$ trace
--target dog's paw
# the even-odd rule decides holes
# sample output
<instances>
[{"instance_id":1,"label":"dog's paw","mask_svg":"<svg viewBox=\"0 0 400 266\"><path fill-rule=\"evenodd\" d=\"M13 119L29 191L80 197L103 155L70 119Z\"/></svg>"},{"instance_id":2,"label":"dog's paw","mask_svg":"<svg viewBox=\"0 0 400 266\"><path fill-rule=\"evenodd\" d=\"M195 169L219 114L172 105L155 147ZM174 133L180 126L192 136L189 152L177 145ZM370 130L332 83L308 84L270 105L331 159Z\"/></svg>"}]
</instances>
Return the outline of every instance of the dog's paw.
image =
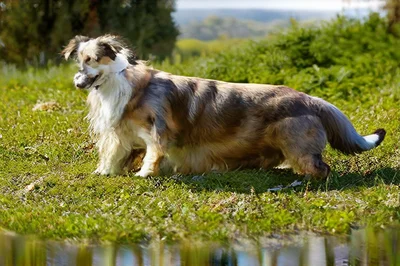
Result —
<instances>
[{"instance_id":1,"label":"dog's paw","mask_svg":"<svg viewBox=\"0 0 400 266\"><path fill-rule=\"evenodd\" d=\"M92 174L97 175L101 175L101 169L97 168L96 170L92 172Z\"/></svg>"},{"instance_id":2,"label":"dog's paw","mask_svg":"<svg viewBox=\"0 0 400 266\"><path fill-rule=\"evenodd\" d=\"M124 171L122 169L111 167L103 166L99 166L93 173L93 174L98 175L113 176L117 175L124 174Z\"/></svg>"},{"instance_id":3,"label":"dog's paw","mask_svg":"<svg viewBox=\"0 0 400 266\"><path fill-rule=\"evenodd\" d=\"M143 177L144 178L152 175L153 173L154 172L149 170L143 169L139 171L140 172L135 173L135 176Z\"/></svg>"},{"instance_id":4,"label":"dog's paw","mask_svg":"<svg viewBox=\"0 0 400 266\"><path fill-rule=\"evenodd\" d=\"M105 175L107 176L111 174L111 172L104 169L98 168L92 173L95 175Z\"/></svg>"}]
</instances>

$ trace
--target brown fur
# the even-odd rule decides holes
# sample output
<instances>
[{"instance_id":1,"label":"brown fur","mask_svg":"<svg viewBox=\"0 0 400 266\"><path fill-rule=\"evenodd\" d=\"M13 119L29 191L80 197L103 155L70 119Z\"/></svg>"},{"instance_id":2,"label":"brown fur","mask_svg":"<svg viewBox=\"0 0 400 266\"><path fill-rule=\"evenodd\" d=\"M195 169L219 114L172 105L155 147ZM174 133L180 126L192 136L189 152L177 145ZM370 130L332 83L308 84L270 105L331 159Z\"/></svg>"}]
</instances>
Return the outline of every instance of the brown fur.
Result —
<instances>
[{"instance_id":1,"label":"brown fur","mask_svg":"<svg viewBox=\"0 0 400 266\"><path fill-rule=\"evenodd\" d=\"M120 146L128 150L118 153L118 164L128 166L136 157L143 158L144 163L139 175L144 176L158 174L161 162L178 173L202 173L212 171L225 171L241 168L272 168L286 161L296 172L320 178L326 177L330 171L329 166L323 162L321 154L328 140L334 143L334 147L348 153L358 152L369 149L345 117L335 108L323 101L284 86L230 83L193 77L178 76L149 68L144 63L137 61L125 69L123 73L125 80L129 82L132 92L119 121L114 127L113 133L119 140L112 152L117 152ZM99 64L107 65L113 63L113 56L109 56L111 51L116 54L126 49L111 37L98 37L98 44L90 51L84 51L84 55L96 56ZM102 107L97 102L99 98L95 94L87 99L94 113ZM64 51L66 57L73 53L72 46L77 46L77 41L71 41ZM100 150L103 156L114 156L106 148L102 146ZM121 166L109 170L102 171L108 173L118 173ZM383 139L384 130L380 137L378 145Z\"/></svg>"},{"instance_id":2,"label":"brown fur","mask_svg":"<svg viewBox=\"0 0 400 266\"><path fill-rule=\"evenodd\" d=\"M138 84L147 84L146 90L140 89L135 89L139 94L131 99L126 109L124 118L132 120L139 127L150 128L155 122L155 117L156 110L162 109L166 131L160 137L164 135L170 147L166 147L172 164L176 167L175 171L185 173L197 173L208 172L212 170L222 171L240 168L269 168L278 165L287 159L298 172L324 177L328 174L329 170L321 161L320 155L326 143L326 136L323 128L315 114L308 106L309 100L307 96L286 87L280 87L265 85L232 84L195 78L178 77L161 72L153 71L151 80L147 75L145 80L140 80ZM156 96L154 90L166 89ZM222 104L219 109L215 107L215 103ZM154 105L144 103L154 101Z\"/></svg>"}]
</instances>

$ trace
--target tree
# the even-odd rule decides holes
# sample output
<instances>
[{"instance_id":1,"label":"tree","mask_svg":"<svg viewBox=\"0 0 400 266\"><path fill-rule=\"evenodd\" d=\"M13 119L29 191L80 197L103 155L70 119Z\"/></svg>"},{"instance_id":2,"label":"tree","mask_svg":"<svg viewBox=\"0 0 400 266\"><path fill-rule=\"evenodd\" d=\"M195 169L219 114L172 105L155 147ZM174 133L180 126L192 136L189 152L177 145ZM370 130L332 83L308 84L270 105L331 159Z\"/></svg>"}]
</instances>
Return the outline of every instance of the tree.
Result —
<instances>
[{"instance_id":1,"label":"tree","mask_svg":"<svg viewBox=\"0 0 400 266\"><path fill-rule=\"evenodd\" d=\"M397 30L397 26L400 22L400 0L381 0L379 1L383 2L382 9L386 11L387 12L388 22L388 29L391 33L396 34L398 34ZM344 2L350 2L353 0L344 0ZM360 0L363 1L368 2L371 0Z\"/></svg>"},{"instance_id":2,"label":"tree","mask_svg":"<svg viewBox=\"0 0 400 266\"><path fill-rule=\"evenodd\" d=\"M398 33L396 31L396 24L397 26L400 22L400 0L386 0L384 5L383 7L387 12L388 19L389 21L389 25L388 25L390 32L394 33Z\"/></svg>"},{"instance_id":3,"label":"tree","mask_svg":"<svg viewBox=\"0 0 400 266\"><path fill-rule=\"evenodd\" d=\"M171 14L174 10L174 0L130 0L124 2L121 6L121 0L107 0L101 1L98 7L98 13L101 18L100 27L102 32L113 32L124 36L135 45L139 57L145 57L152 54L157 56L162 59L170 55L174 47L176 39L179 34ZM120 6L116 10L115 6ZM109 11L114 9L114 12Z\"/></svg>"},{"instance_id":4,"label":"tree","mask_svg":"<svg viewBox=\"0 0 400 266\"><path fill-rule=\"evenodd\" d=\"M49 60L55 61L60 60L58 54L62 47L75 35L79 34L94 37L106 33L120 34L136 47L137 54L144 59L153 54L156 58L163 59L171 54L177 37L179 33L170 14L174 11L174 0L151 0L147 1L135 0L8 0L0 2L0 44L0 60L21 65L27 64L44 65Z\"/></svg>"}]
</instances>

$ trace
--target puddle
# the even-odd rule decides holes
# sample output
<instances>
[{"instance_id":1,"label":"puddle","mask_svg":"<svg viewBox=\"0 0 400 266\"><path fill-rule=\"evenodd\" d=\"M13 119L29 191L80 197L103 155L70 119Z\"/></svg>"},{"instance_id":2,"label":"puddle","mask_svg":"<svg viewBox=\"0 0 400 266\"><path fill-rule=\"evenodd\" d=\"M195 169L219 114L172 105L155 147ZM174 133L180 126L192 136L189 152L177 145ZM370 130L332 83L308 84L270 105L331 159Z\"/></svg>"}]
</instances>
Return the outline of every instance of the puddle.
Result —
<instances>
[{"instance_id":1,"label":"puddle","mask_svg":"<svg viewBox=\"0 0 400 266\"><path fill-rule=\"evenodd\" d=\"M147 245L92 245L51 241L42 241L32 237L25 237L6 233L0 234L0 266L17 265L29 266L34 265L64 265L68 266L105 265L158 265L163 266L174 265L189 266L212 265L223 265L232 266L237 265L250 266L255 265L290 266L310 265L314 266L342 265L381 265L400 266L400 228L390 228L383 230L353 230L348 237L339 238L331 236L322 237L313 235L264 239L257 241L239 241L225 245L198 243L190 242L172 245L168 245L163 242L154 242Z\"/></svg>"}]
</instances>

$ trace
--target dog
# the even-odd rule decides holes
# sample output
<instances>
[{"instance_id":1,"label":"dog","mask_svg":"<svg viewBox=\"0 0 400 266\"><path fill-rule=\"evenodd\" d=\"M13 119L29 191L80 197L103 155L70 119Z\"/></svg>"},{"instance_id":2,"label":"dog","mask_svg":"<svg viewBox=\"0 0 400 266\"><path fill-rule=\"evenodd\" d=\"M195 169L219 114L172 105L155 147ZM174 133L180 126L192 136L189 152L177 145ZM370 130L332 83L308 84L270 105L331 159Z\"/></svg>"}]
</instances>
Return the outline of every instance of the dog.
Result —
<instances>
[{"instance_id":1,"label":"dog","mask_svg":"<svg viewBox=\"0 0 400 266\"><path fill-rule=\"evenodd\" d=\"M290 165L296 173L317 178L326 178L330 172L330 168L322 159L322 153L328 141L333 148L347 154L355 154L375 148L383 141L386 133L384 129L378 129L372 134L365 136L359 135L347 117L335 106L317 97L313 97L285 86L232 83L194 77L178 76L151 68L144 61L136 60L129 48L119 36L105 35L95 38L77 36L69 41L62 53L66 60L72 57L76 58L80 68L74 77L74 83L77 88L89 90L87 102L90 108L87 118L90 124L90 131L95 138L100 158L98 166L94 173L104 175L114 175L123 173L126 169L130 170L132 161L139 156L142 160L142 166L136 175L143 177L158 175L161 168L169 168L178 173L184 174L205 173L213 171L222 172L236 169L251 168L266 169L278 166L284 163Z\"/></svg>"}]
</instances>

